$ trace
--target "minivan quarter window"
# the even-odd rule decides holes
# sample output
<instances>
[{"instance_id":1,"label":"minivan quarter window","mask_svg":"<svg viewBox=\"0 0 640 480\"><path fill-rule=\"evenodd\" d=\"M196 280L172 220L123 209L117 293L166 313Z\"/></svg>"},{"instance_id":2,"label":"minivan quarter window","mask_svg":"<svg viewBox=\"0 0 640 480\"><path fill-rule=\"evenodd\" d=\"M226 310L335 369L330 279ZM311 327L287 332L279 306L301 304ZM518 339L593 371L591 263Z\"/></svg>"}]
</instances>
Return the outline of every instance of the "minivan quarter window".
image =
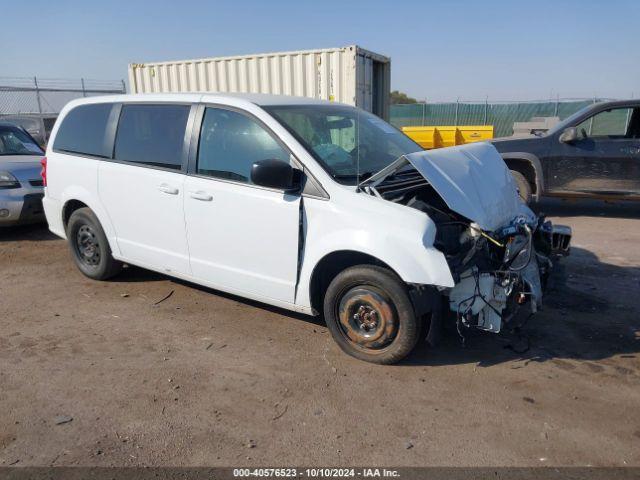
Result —
<instances>
[{"instance_id":1,"label":"minivan quarter window","mask_svg":"<svg viewBox=\"0 0 640 480\"><path fill-rule=\"evenodd\" d=\"M176 170L182 169L185 132L190 109L190 105L182 105L124 104L121 112L115 141L114 154L114 160L123 161Z\"/></svg>"},{"instance_id":2,"label":"minivan quarter window","mask_svg":"<svg viewBox=\"0 0 640 480\"><path fill-rule=\"evenodd\" d=\"M72 109L64 118L58 130L53 147L55 151L108 158L111 152L105 141L108 120L113 106L110 102L94 104L81 105Z\"/></svg>"},{"instance_id":3,"label":"minivan quarter window","mask_svg":"<svg viewBox=\"0 0 640 480\"><path fill-rule=\"evenodd\" d=\"M230 110L218 108L206 108L201 130L198 152L197 169L197 174L246 183L251 183L250 176L252 166L255 161L275 159L290 163L290 153L278 143L266 129L255 120L243 114Z\"/></svg>"}]
</instances>

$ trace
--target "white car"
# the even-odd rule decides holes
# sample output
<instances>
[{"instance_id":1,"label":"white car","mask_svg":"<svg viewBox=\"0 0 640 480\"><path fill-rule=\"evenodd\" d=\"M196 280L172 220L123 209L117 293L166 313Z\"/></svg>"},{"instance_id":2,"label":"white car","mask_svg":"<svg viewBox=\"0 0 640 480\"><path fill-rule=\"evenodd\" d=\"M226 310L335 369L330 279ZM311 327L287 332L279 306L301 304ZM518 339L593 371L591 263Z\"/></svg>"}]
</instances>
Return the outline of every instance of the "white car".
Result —
<instances>
[{"instance_id":1,"label":"white car","mask_svg":"<svg viewBox=\"0 0 640 480\"><path fill-rule=\"evenodd\" d=\"M44 209L51 231L68 240L75 264L88 277L102 280L116 275L125 262L261 302L312 315L322 314L334 338L344 351L360 359L378 363L394 363L409 354L418 341L423 325L433 331L442 318L457 322L460 332L472 327L497 332L522 311L527 315L541 303L543 278L549 268L553 230L520 201L511 174L491 144L479 144L427 152L396 129L372 114L346 105L286 96L190 94L106 96L74 101L65 106L54 127L46 154Z\"/></svg>"}]
</instances>

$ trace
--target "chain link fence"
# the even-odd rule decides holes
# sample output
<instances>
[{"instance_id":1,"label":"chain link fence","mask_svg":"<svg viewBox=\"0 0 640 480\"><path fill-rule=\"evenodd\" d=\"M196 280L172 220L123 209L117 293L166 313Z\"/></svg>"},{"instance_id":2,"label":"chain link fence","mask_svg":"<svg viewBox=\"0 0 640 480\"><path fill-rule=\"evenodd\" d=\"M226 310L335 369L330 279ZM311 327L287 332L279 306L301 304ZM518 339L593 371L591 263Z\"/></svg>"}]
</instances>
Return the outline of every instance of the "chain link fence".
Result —
<instances>
[{"instance_id":1,"label":"chain link fence","mask_svg":"<svg viewBox=\"0 0 640 480\"><path fill-rule=\"evenodd\" d=\"M0 77L0 115L24 115L49 116L58 114L65 104L74 99L90 96L125 93L126 89L124 81L107 81L80 79L75 80L69 79L48 79L33 77L29 78L19 77Z\"/></svg>"},{"instance_id":2,"label":"chain link fence","mask_svg":"<svg viewBox=\"0 0 640 480\"><path fill-rule=\"evenodd\" d=\"M528 122L534 117L558 117L562 120L588 105L599 101L610 100L599 98L589 99L559 99L548 101L490 102L461 101L445 103L423 103L390 105L390 122L397 127L408 126L428 126L449 125L453 126L470 125L494 125L494 137L501 137L513 135L513 122Z\"/></svg>"},{"instance_id":3,"label":"chain link fence","mask_svg":"<svg viewBox=\"0 0 640 480\"><path fill-rule=\"evenodd\" d=\"M126 87L124 81L107 81L80 79L46 79L34 77L27 78L21 77L0 77L0 121L7 121L21 126L27 130L38 143L44 146L47 142L55 121L62 108L70 101L79 98L91 96L126 93Z\"/></svg>"}]
</instances>

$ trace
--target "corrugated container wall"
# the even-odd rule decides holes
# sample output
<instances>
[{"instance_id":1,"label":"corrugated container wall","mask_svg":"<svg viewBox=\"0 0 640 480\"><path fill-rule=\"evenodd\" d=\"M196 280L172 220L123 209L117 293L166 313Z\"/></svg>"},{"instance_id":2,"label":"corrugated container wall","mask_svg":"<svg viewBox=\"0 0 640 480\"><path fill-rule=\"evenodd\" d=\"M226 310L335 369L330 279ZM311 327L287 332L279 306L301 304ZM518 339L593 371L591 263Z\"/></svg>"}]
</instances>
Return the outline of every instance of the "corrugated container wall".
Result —
<instances>
[{"instance_id":1,"label":"corrugated container wall","mask_svg":"<svg viewBox=\"0 0 640 480\"><path fill-rule=\"evenodd\" d=\"M129 64L129 86L132 93L187 92L258 93L303 96L355 105L373 113L385 119L389 119L390 59L356 46L342 48L275 53L166 62L142 63Z\"/></svg>"}]
</instances>

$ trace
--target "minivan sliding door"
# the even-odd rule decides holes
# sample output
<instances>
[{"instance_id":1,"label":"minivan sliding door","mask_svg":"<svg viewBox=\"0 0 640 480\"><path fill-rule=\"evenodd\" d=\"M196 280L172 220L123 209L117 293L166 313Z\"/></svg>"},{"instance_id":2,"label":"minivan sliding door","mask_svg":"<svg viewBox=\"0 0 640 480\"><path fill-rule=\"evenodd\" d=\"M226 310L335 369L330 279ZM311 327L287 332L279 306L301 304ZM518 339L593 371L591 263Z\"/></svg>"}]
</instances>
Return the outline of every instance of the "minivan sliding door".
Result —
<instances>
[{"instance_id":1,"label":"minivan sliding door","mask_svg":"<svg viewBox=\"0 0 640 480\"><path fill-rule=\"evenodd\" d=\"M99 195L114 225L118 243L123 259L131 263L169 273L190 274L183 209L185 172L189 145L185 141L189 120L193 118L190 105L141 103L123 105L120 114L114 147L113 160L101 162L99 169Z\"/></svg>"}]
</instances>

